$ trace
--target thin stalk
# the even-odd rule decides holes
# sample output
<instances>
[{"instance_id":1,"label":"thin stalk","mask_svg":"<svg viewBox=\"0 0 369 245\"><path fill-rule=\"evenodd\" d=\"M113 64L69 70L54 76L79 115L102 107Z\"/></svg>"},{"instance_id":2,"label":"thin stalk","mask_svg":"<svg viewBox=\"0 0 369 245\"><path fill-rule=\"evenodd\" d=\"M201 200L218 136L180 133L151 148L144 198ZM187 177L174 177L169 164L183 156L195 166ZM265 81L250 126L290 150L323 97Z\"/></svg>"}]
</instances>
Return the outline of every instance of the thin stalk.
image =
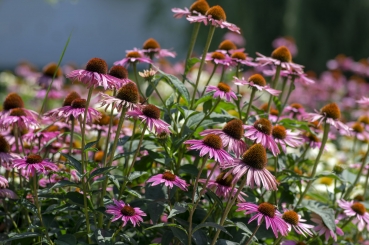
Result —
<instances>
[{"instance_id":1,"label":"thin stalk","mask_svg":"<svg viewBox=\"0 0 369 245\"><path fill-rule=\"evenodd\" d=\"M138 78L137 67L136 67L137 65L135 61L133 64L132 64L135 77L136 81L137 87L141 96L144 97L144 95L141 90L140 85Z\"/></svg>"},{"instance_id":2,"label":"thin stalk","mask_svg":"<svg viewBox=\"0 0 369 245\"><path fill-rule=\"evenodd\" d=\"M226 67L225 66L224 64L222 67L222 70L220 80L219 82L222 82L224 77Z\"/></svg>"},{"instance_id":3,"label":"thin stalk","mask_svg":"<svg viewBox=\"0 0 369 245\"><path fill-rule=\"evenodd\" d=\"M70 135L69 150L69 155L73 154L72 153L73 143L74 129L75 125L75 121L74 117L71 117L71 130Z\"/></svg>"},{"instance_id":4,"label":"thin stalk","mask_svg":"<svg viewBox=\"0 0 369 245\"><path fill-rule=\"evenodd\" d=\"M277 240L273 243L273 245L277 245L280 244L281 239L282 241L283 236L279 236Z\"/></svg>"},{"instance_id":5,"label":"thin stalk","mask_svg":"<svg viewBox=\"0 0 369 245\"><path fill-rule=\"evenodd\" d=\"M108 132L105 143L103 159L102 161L104 168L106 165L107 153L109 146L111 134L111 130L113 122L113 119L114 111L113 107L111 108L110 117L108 131ZM113 91L114 97L116 94L116 89L114 89L114 93Z\"/></svg>"},{"instance_id":6,"label":"thin stalk","mask_svg":"<svg viewBox=\"0 0 369 245\"><path fill-rule=\"evenodd\" d=\"M232 207L235 201L242 190L246 182L247 178L246 179L247 173L248 172L246 172L237 192L236 193L234 197L229 201L223 214L220 221L220 225L223 226L225 221L228 216L228 214ZM216 233L213 238L211 245L215 245L216 242L218 237L219 237L220 232L219 228L216 232Z\"/></svg>"},{"instance_id":7,"label":"thin stalk","mask_svg":"<svg viewBox=\"0 0 369 245\"><path fill-rule=\"evenodd\" d=\"M278 80L280 75L281 67L279 64L276 68L276 71L275 76L272 82L271 87L272 88L274 89ZM270 111L273 95L271 93L270 98L268 104L267 113L267 117L269 117Z\"/></svg>"},{"instance_id":8,"label":"thin stalk","mask_svg":"<svg viewBox=\"0 0 369 245\"><path fill-rule=\"evenodd\" d=\"M277 178L278 164L278 155L274 157L275 171L275 175ZM278 205L277 194L277 192L279 191L275 190L272 192L274 193L275 205Z\"/></svg>"},{"instance_id":9,"label":"thin stalk","mask_svg":"<svg viewBox=\"0 0 369 245\"><path fill-rule=\"evenodd\" d=\"M123 182L122 186L121 186L118 198L118 200L120 199L126 186L128 182L128 180L127 180L132 169L137 159L139 152L140 154L140 149L142 144L146 129L147 129L147 124L144 124L144 127L140 138L139 143L137 147L137 149L133 158L132 161L131 165L130 165L128 170L126 174L125 172L125 176L127 177Z\"/></svg>"},{"instance_id":10,"label":"thin stalk","mask_svg":"<svg viewBox=\"0 0 369 245\"><path fill-rule=\"evenodd\" d=\"M245 124L249 116L249 114L253 100L257 89L256 88L252 88L252 92L251 93L249 102L245 117L243 121Z\"/></svg>"},{"instance_id":11,"label":"thin stalk","mask_svg":"<svg viewBox=\"0 0 369 245\"><path fill-rule=\"evenodd\" d=\"M354 215L353 217L352 217L345 222L341 227L341 229L342 229L352 221L355 217Z\"/></svg>"},{"instance_id":12,"label":"thin stalk","mask_svg":"<svg viewBox=\"0 0 369 245\"><path fill-rule=\"evenodd\" d=\"M48 234L48 228L44 226L44 225L41 212L41 208L39 203L37 189L38 191L38 185L37 180L38 182L37 173L34 173L33 180L33 194L34 203L37 209L37 214L41 224L41 226L45 228L46 229L45 234L50 244L54 244L50 238Z\"/></svg>"},{"instance_id":13,"label":"thin stalk","mask_svg":"<svg viewBox=\"0 0 369 245\"><path fill-rule=\"evenodd\" d=\"M211 25L209 31L207 39L205 46L200 64L196 81L193 94L192 97L190 109L193 109L193 107L196 95L198 85L200 80L201 74L205 61L206 55L209 49L212 38L215 31L215 26Z\"/></svg>"},{"instance_id":14,"label":"thin stalk","mask_svg":"<svg viewBox=\"0 0 369 245\"><path fill-rule=\"evenodd\" d=\"M135 120L134 123L133 127L132 134L130 141L129 150L128 148L128 152L129 154L132 150L133 141L135 136L135 133L137 125L137 120ZM128 154L125 158L124 168L125 170L128 166L129 156Z\"/></svg>"},{"instance_id":15,"label":"thin stalk","mask_svg":"<svg viewBox=\"0 0 369 245\"><path fill-rule=\"evenodd\" d=\"M368 148L363 158L362 159L362 163L358 173L356 177L354 182L353 183L348 189L344 196L344 199L347 199L349 196L351 192L358 182L361 176L361 174L365 166L367 157L368 157L369 151L369 145L368 143ZM364 196L365 198L365 195Z\"/></svg>"},{"instance_id":16,"label":"thin stalk","mask_svg":"<svg viewBox=\"0 0 369 245\"><path fill-rule=\"evenodd\" d=\"M199 179L208 159L208 157L207 155L203 158L202 165L195 180L192 196L192 204L194 204L195 200L195 195L197 191L198 183ZM190 211L189 219L188 238L188 245L191 245L192 243L192 223L193 215L196 209L196 205L193 205L193 206ZM200 199L200 196L197 198Z\"/></svg>"},{"instance_id":17,"label":"thin stalk","mask_svg":"<svg viewBox=\"0 0 369 245\"><path fill-rule=\"evenodd\" d=\"M313 178L315 177L316 172L319 161L322 154L324 150L325 145L328 139L328 135L330 127L330 124L325 121L324 122L324 131L321 145L320 150L315 161L312 172L310 177ZM310 180L307 185L304 191L300 197L296 205L295 204L295 208L298 207L298 206L301 202L311 186L314 180Z\"/></svg>"},{"instance_id":18,"label":"thin stalk","mask_svg":"<svg viewBox=\"0 0 369 245\"><path fill-rule=\"evenodd\" d=\"M185 82L187 73L188 73L189 69L187 69L187 63L191 56L196 42L200 27L200 23L194 23L194 29L193 29L190 41L190 44L187 53L185 63L185 67L183 79L183 83Z\"/></svg>"},{"instance_id":19,"label":"thin stalk","mask_svg":"<svg viewBox=\"0 0 369 245\"><path fill-rule=\"evenodd\" d=\"M295 78L294 76L291 80L290 86L285 100L280 110L278 115L278 119L276 120L279 120L279 118L284 109L288 102L290 96L295 87L294 82Z\"/></svg>"},{"instance_id":20,"label":"thin stalk","mask_svg":"<svg viewBox=\"0 0 369 245\"><path fill-rule=\"evenodd\" d=\"M251 236L249 238L245 243L244 245L248 245L252 240L252 239L256 234L262 223L264 218L263 217L260 223L255 229Z\"/></svg>"},{"instance_id":21,"label":"thin stalk","mask_svg":"<svg viewBox=\"0 0 369 245\"><path fill-rule=\"evenodd\" d=\"M214 64L214 67L210 76L205 86L204 87L204 88L201 94L201 98L203 96L206 90L206 89L210 82L215 72L217 67L218 67L218 64Z\"/></svg>"},{"instance_id":22,"label":"thin stalk","mask_svg":"<svg viewBox=\"0 0 369 245\"><path fill-rule=\"evenodd\" d=\"M282 82L281 93L280 92L278 99L279 97L280 102L282 100L286 84L287 84L288 76L286 78L285 76Z\"/></svg>"}]
</instances>

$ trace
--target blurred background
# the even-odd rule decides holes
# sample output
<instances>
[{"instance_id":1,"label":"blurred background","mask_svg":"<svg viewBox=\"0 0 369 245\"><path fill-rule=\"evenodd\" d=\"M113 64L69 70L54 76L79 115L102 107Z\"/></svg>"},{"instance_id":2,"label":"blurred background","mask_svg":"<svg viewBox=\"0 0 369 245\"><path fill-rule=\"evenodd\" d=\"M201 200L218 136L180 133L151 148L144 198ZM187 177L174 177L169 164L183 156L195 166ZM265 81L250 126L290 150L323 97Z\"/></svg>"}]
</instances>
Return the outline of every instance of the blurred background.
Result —
<instances>
[{"instance_id":1,"label":"blurred background","mask_svg":"<svg viewBox=\"0 0 369 245\"><path fill-rule=\"evenodd\" d=\"M178 53L177 60L184 60L193 26L184 19L173 19L172 7L190 7L192 0L80 0L0 0L0 70L13 69L21 61L27 60L39 68L50 62L57 62L70 34L71 39L63 60L63 64L72 62L79 66L84 65L91 57L99 57L105 59L109 65L125 56L125 50L140 48L146 39L153 37L160 43L162 48L172 49ZM220 5L225 9L228 21L240 26L246 42L246 51L251 57L255 57L255 51L268 55L274 50L272 43L274 39L284 36L296 42L298 49L294 62L305 65L307 70L322 71L326 69L326 62L339 54L344 54L358 61L366 62L369 55L369 0L323 0L235 0L231 1L209 0L209 6ZM206 38L208 27L202 26L195 51L200 54ZM223 39L226 30L217 28L210 51L214 50Z\"/></svg>"}]
</instances>

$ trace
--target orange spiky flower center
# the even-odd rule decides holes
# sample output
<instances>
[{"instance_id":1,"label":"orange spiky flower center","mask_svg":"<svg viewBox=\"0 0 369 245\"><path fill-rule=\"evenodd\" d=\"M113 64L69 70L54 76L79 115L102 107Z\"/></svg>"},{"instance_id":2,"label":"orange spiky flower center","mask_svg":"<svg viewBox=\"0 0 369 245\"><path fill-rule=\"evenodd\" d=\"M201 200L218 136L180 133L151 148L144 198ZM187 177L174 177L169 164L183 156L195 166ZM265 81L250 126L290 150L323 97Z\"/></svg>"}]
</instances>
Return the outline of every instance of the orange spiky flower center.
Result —
<instances>
[{"instance_id":1,"label":"orange spiky flower center","mask_svg":"<svg viewBox=\"0 0 369 245\"><path fill-rule=\"evenodd\" d=\"M1 135L0 136L0 152L5 153L9 153L10 151L10 146L7 140Z\"/></svg>"},{"instance_id":2,"label":"orange spiky flower center","mask_svg":"<svg viewBox=\"0 0 369 245\"><path fill-rule=\"evenodd\" d=\"M358 214L362 216L365 214L366 210L365 206L362 204L358 202L355 202L355 203L351 205L351 209Z\"/></svg>"},{"instance_id":3,"label":"orange spiky flower center","mask_svg":"<svg viewBox=\"0 0 369 245\"><path fill-rule=\"evenodd\" d=\"M138 103L140 98L137 86L133 82L129 82L121 87L118 91L116 98L132 103L136 104Z\"/></svg>"},{"instance_id":4,"label":"orange spiky flower center","mask_svg":"<svg viewBox=\"0 0 369 245\"><path fill-rule=\"evenodd\" d=\"M231 90L230 86L222 82L220 82L217 87L218 89L222 91L227 93L231 91Z\"/></svg>"},{"instance_id":5,"label":"orange spiky flower center","mask_svg":"<svg viewBox=\"0 0 369 245\"><path fill-rule=\"evenodd\" d=\"M9 115L12 116L20 117L21 116L27 116L25 112L22 108L15 108L13 109L12 109Z\"/></svg>"},{"instance_id":6,"label":"orange spiky flower center","mask_svg":"<svg viewBox=\"0 0 369 245\"><path fill-rule=\"evenodd\" d=\"M352 127L353 131L356 133L362 133L364 130L364 128L360 122L355 122Z\"/></svg>"},{"instance_id":7,"label":"orange spiky flower center","mask_svg":"<svg viewBox=\"0 0 369 245\"><path fill-rule=\"evenodd\" d=\"M208 134L210 135L205 136L203 140L203 143L208 146L210 147L218 150L223 148L222 142L221 138L217 135L213 134Z\"/></svg>"},{"instance_id":8,"label":"orange spiky flower center","mask_svg":"<svg viewBox=\"0 0 369 245\"><path fill-rule=\"evenodd\" d=\"M98 58L93 58L89 60L86 66L86 70L91 72L95 72L101 74L107 74L108 70L108 67L106 62L105 61L105 60Z\"/></svg>"},{"instance_id":9,"label":"orange spiky flower center","mask_svg":"<svg viewBox=\"0 0 369 245\"><path fill-rule=\"evenodd\" d=\"M126 68L122 66L118 65L116 65L112 67L109 72L109 75L113 76L120 79L127 79L128 77L128 72Z\"/></svg>"},{"instance_id":10,"label":"orange spiky flower center","mask_svg":"<svg viewBox=\"0 0 369 245\"><path fill-rule=\"evenodd\" d=\"M223 9L223 8L218 5L214 6L208 9L208 11L204 14L207 15L211 15L213 19L218 20L220 20L225 21L226 19L226 15Z\"/></svg>"},{"instance_id":11,"label":"orange spiky flower center","mask_svg":"<svg viewBox=\"0 0 369 245\"><path fill-rule=\"evenodd\" d=\"M130 207L132 206L125 205L121 210L121 214L123 214L125 216L131 216L135 215L135 211L134 208Z\"/></svg>"},{"instance_id":12,"label":"orange spiky flower center","mask_svg":"<svg viewBox=\"0 0 369 245\"><path fill-rule=\"evenodd\" d=\"M195 11L203 15L207 14L206 13L209 9L210 8L208 3L206 3L208 2L204 0L200 0L195 2L190 6L190 10L191 12Z\"/></svg>"},{"instance_id":13,"label":"orange spiky flower center","mask_svg":"<svg viewBox=\"0 0 369 245\"><path fill-rule=\"evenodd\" d=\"M36 154L29 154L26 159L26 163L30 164L34 164L41 163L43 161L42 157Z\"/></svg>"},{"instance_id":14,"label":"orange spiky flower center","mask_svg":"<svg viewBox=\"0 0 369 245\"><path fill-rule=\"evenodd\" d=\"M265 86L266 84L266 82L263 76L259 74L255 74L253 75L250 77L249 77L248 81L260 86Z\"/></svg>"},{"instance_id":15,"label":"orange spiky flower center","mask_svg":"<svg viewBox=\"0 0 369 245\"><path fill-rule=\"evenodd\" d=\"M230 50L234 50L238 48L236 46L232 41L228 40L223 40L225 41L221 42L218 48L218 49L223 50L229 51Z\"/></svg>"},{"instance_id":16,"label":"orange spiky flower center","mask_svg":"<svg viewBox=\"0 0 369 245\"><path fill-rule=\"evenodd\" d=\"M291 210L287 210L289 211L285 211L283 215L282 214L282 219L288 223L292 225L298 225L299 219L298 215L295 211Z\"/></svg>"},{"instance_id":17,"label":"orange spiky flower center","mask_svg":"<svg viewBox=\"0 0 369 245\"><path fill-rule=\"evenodd\" d=\"M242 120L238 119L234 119L230 121L224 126L224 127L222 131L231 137L235 139L240 140L242 137L244 133L243 124Z\"/></svg>"},{"instance_id":18,"label":"orange spiky flower center","mask_svg":"<svg viewBox=\"0 0 369 245\"><path fill-rule=\"evenodd\" d=\"M272 136L275 138L280 139L282 140L286 138L287 134L285 127L281 125L277 125L273 127L272 132Z\"/></svg>"},{"instance_id":19,"label":"orange spiky flower center","mask_svg":"<svg viewBox=\"0 0 369 245\"><path fill-rule=\"evenodd\" d=\"M151 118L155 119L159 119L160 117L160 112L159 107L158 109L155 105L149 104L145 106L142 110L143 114L148 117Z\"/></svg>"},{"instance_id":20,"label":"orange spiky flower center","mask_svg":"<svg viewBox=\"0 0 369 245\"><path fill-rule=\"evenodd\" d=\"M76 99L79 99L80 97L80 96L77 92L73 91L72 92L68 94L64 100L63 105L64 106L71 106L72 102Z\"/></svg>"},{"instance_id":21,"label":"orange spiky flower center","mask_svg":"<svg viewBox=\"0 0 369 245\"><path fill-rule=\"evenodd\" d=\"M74 108L85 108L86 106L86 99L76 98L78 99L73 100L71 104L71 107Z\"/></svg>"},{"instance_id":22,"label":"orange spiky flower center","mask_svg":"<svg viewBox=\"0 0 369 245\"><path fill-rule=\"evenodd\" d=\"M260 144L255 144L252 146L247 150L245 152L242 157L242 161L249 166L250 166L253 168L260 170L264 169L267 163L267 157L265 148Z\"/></svg>"},{"instance_id":23,"label":"orange spiky flower center","mask_svg":"<svg viewBox=\"0 0 369 245\"><path fill-rule=\"evenodd\" d=\"M163 179L170 181L174 181L176 178L176 176L172 173L170 172L172 171L165 171L162 176Z\"/></svg>"},{"instance_id":24,"label":"orange spiky flower center","mask_svg":"<svg viewBox=\"0 0 369 245\"><path fill-rule=\"evenodd\" d=\"M128 52L126 55L127 58L141 58L142 57L140 53L137 51L130 51L132 52Z\"/></svg>"},{"instance_id":25,"label":"orange spiky flower center","mask_svg":"<svg viewBox=\"0 0 369 245\"><path fill-rule=\"evenodd\" d=\"M341 116L340 110L336 103L331 103L326 105L321 109L321 113L326 115L326 117L331 118L335 120L339 119Z\"/></svg>"},{"instance_id":26,"label":"orange spiky flower center","mask_svg":"<svg viewBox=\"0 0 369 245\"><path fill-rule=\"evenodd\" d=\"M292 61L292 56L290 52L287 47L283 46L279 47L272 52L271 57L282 62L288 62L288 63Z\"/></svg>"},{"instance_id":27,"label":"orange spiky flower center","mask_svg":"<svg viewBox=\"0 0 369 245\"><path fill-rule=\"evenodd\" d=\"M47 65L43 68L43 75L50 77L54 77L53 76L56 71L55 77L57 78L61 76L62 75L62 71L59 66L55 63L51 63Z\"/></svg>"},{"instance_id":28,"label":"orange spiky flower center","mask_svg":"<svg viewBox=\"0 0 369 245\"><path fill-rule=\"evenodd\" d=\"M272 126L271 122L268 119L262 118L254 122L254 128L258 130L258 131L263 133L267 135L271 135L272 130Z\"/></svg>"},{"instance_id":29,"label":"orange spiky flower center","mask_svg":"<svg viewBox=\"0 0 369 245\"><path fill-rule=\"evenodd\" d=\"M225 55L223 53L216 51L212 53L211 57L214 59L224 60L225 59Z\"/></svg>"},{"instance_id":30,"label":"orange spiky flower center","mask_svg":"<svg viewBox=\"0 0 369 245\"><path fill-rule=\"evenodd\" d=\"M215 182L223 186L230 187L232 186L233 178L234 178L232 174L229 174L225 179L224 177L226 173L225 171L224 171L220 173L217 177Z\"/></svg>"},{"instance_id":31,"label":"orange spiky flower center","mask_svg":"<svg viewBox=\"0 0 369 245\"><path fill-rule=\"evenodd\" d=\"M238 51L233 53L232 52L231 58L239 59L242 60L246 60L247 56L245 53Z\"/></svg>"},{"instance_id":32,"label":"orange spiky flower center","mask_svg":"<svg viewBox=\"0 0 369 245\"><path fill-rule=\"evenodd\" d=\"M148 41L147 39L143 45L143 49L159 49L160 47L159 43L154 39L153 38L149 38Z\"/></svg>"},{"instance_id":33,"label":"orange spiky flower center","mask_svg":"<svg viewBox=\"0 0 369 245\"><path fill-rule=\"evenodd\" d=\"M24 107L24 103L22 99L18 94L14 93L11 93L7 95L3 103L3 109L4 111L8 111L15 108L22 108Z\"/></svg>"},{"instance_id":34,"label":"orange spiky flower center","mask_svg":"<svg viewBox=\"0 0 369 245\"><path fill-rule=\"evenodd\" d=\"M269 203L265 202L260 204L259 203L258 210L259 212L271 218L274 218L275 216L276 207L273 205Z\"/></svg>"}]
</instances>

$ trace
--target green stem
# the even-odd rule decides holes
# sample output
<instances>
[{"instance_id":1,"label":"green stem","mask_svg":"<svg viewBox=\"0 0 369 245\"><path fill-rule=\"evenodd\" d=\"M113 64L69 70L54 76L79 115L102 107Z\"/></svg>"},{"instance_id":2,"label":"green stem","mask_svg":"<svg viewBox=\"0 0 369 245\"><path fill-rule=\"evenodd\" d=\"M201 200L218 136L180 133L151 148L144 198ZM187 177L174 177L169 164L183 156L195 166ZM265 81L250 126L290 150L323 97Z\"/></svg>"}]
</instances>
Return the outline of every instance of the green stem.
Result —
<instances>
[{"instance_id":1,"label":"green stem","mask_svg":"<svg viewBox=\"0 0 369 245\"><path fill-rule=\"evenodd\" d=\"M278 238L273 244L273 245L277 245L280 244L281 239L282 241L283 236L282 236L278 237Z\"/></svg>"},{"instance_id":2,"label":"green stem","mask_svg":"<svg viewBox=\"0 0 369 245\"><path fill-rule=\"evenodd\" d=\"M264 218L263 217L260 223L255 229L251 236L249 238L245 243L244 245L248 245L252 240L252 239L256 234L262 223Z\"/></svg>"},{"instance_id":3,"label":"green stem","mask_svg":"<svg viewBox=\"0 0 369 245\"><path fill-rule=\"evenodd\" d=\"M146 124L145 124L143 129L141 135L137 149L134 156L132 160L132 162L128 169L128 171L124 174L126 177L123 181L123 183L120 189L119 196L118 195L118 200L120 199L126 186L128 182L128 178L137 159L139 152L140 154L140 149L142 144L145 133L146 130L148 125Z\"/></svg>"},{"instance_id":4,"label":"green stem","mask_svg":"<svg viewBox=\"0 0 369 245\"><path fill-rule=\"evenodd\" d=\"M361 176L361 174L365 166L367 157L368 157L369 151L369 145L368 143L368 148L363 158L362 159L362 163L358 173L357 174L357 175L354 182L353 183L348 189L344 196L344 199L347 199L351 193L351 192L358 182Z\"/></svg>"},{"instance_id":5,"label":"green stem","mask_svg":"<svg viewBox=\"0 0 369 245\"><path fill-rule=\"evenodd\" d=\"M290 96L295 87L294 82L295 78L294 76L291 80L290 86L288 92L288 93L284 102L279 112L277 122L279 119L279 118L288 102Z\"/></svg>"},{"instance_id":6,"label":"green stem","mask_svg":"<svg viewBox=\"0 0 369 245\"><path fill-rule=\"evenodd\" d=\"M272 88L274 89L276 85L276 84L279 79L281 68L281 67L279 64L276 68L276 71L275 76L272 82L271 87ZM272 103L272 99L274 95L271 94L270 97L268 104L267 111L267 118L269 117L271 105Z\"/></svg>"},{"instance_id":7,"label":"green stem","mask_svg":"<svg viewBox=\"0 0 369 245\"><path fill-rule=\"evenodd\" d=\"M354 215L353 217L352 217L345 222L341 227L342 231L343 229L343 228L351 222L355 217Z\"/></svg>"},{"instance_id":8,"label":"green stem","mask_svg":"<svg viewBox=\"0 0 369 245\"><path fill-rule=\"evenodd\" d=\"M191 36L189 48L187 52L185 63L185 69L183 79L183 83L185 82L186 76L189 70L187 67L187 63L191 56L196 42L200 27L201 26L200 23L195 23L194 26L194 28Z\"/></svg>"},{"instance_id":9,"label":"green stem","mask_svg":"<svg viewBox=\"0 0 369 245\"><path fill-rule=\"evenodd\" d=\"M212 38L215 31L215 26L211 25L209 31L207 39L205 46L200 64L196 81L193 94L192 97L190 109L193 109L194 102L196 97L197 88L200 80L201 74L205 61L206 55L209 49Z\"/></svg>"},{"instance_id":10,"label":"green stem","mask_svg":"<svg viewBox=\"0 0 369 245\"><path fill-rule=\"evenodd\" d=\"M218 65L216 64L214 64L214 67L210 76L205 86L204 87L204 88L201 94L201 98L203 96L206 90L206 89L210 82L215 72Z\"/></svg>"},{"instance_id":11,"label":"green stem","mask_svg":"<svg viewBox=\"0 0 369 245\"><path fill-rule=\"evenodd\" d=\"M300 197L295 207L299 207L298 206L301 202L311 186L314 180L313 179L315 176L318 164L321 156L324 151L325 145L328 139L328 135L330 127L330 124L326 122L326 119L324 122L324 131L321 145L320 150L315 161L312 172L310 178L313 178L309 181L308 181L307 185L304 191Z\"/></svg>"},{"instance_id":12,"label":"green stem","mask_svg":"<svg viewBox=\"0 0 369 245\"><path fill-rule=\"evenodd\" d=\"M279 96L280 97L278 97L280 101L282 100L286 84L287 84L288 77L284 77L283 81L282 82L281 94L280 92Z\"/></svg>"},{"instance_id":13,"label":"green stem","mask_svg":"<svg viewBox=\"0 0 369 245\"><path fill-rule=\"evenodd\" d=\"M138 78L137 68L137 64L136 63L138 62L135 62L132 64L135 77L138 90L139 90L139 94L143 97L144 97L143 93L142 93L140 84Z\"/></svg>"},{"instance_id":14,"label":"green stem","mask_svg":"<svg viewBox=\"0 0 369 245\"><path fill-rule=\"evenodd\" d=\"M252 92L251 93L249 102L245 117L243 121L245 122L243 123L246 123L249 116L249 114L251 107L255 94L257 90L256 88L252 88Z\"/></svg>"},{"instance_id":15,"label":"green stem","mask_svg":"<svg viewBox=\"0 0 369 245\"><path fill-rule=\"evenodd\" d=\"M72 155L73 142L74 132L75 122L75 118L73 117L71 117L71 130L70 135L69 150L69 155Z\"/></svg>"},{"instance_id":16,"label":"green stem","mask_svg":"<svg viewBox=\"0 0 369 245\"><path fill-rule=\"evenodd\" d=\"M222 69L220 80L219 82L223 82L225 71L225 64L224 66L223 64Z\"/></svg>"},{"instance_id":17,"label":"green stem","mask_svg":"<svg viewBox=\"0 0 369 245\"><path fill-rule=\"evenodd\" d=\"M33 193L34 203L37 209L37 214L40 221L41 226L45 228L45 234L50 244L54 244L50 238L48 234L48 227L45 227L43 221L41 212L41 208L39 202L37 190L38 190L38 180L37 173L35 172L33 177Z\"/></svg>"}]
</instances>

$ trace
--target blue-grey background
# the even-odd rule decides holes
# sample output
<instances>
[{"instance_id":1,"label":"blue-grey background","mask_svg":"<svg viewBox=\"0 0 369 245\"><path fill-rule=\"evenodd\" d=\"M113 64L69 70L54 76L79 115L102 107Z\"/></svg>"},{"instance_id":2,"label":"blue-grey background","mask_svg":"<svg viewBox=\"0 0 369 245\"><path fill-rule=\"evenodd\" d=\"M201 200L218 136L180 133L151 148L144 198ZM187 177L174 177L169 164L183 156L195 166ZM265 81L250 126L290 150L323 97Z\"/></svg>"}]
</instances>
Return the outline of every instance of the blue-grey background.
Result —
<instances>
[{"instance_id":1,"label":"blue-grey background","mask_svg":"<svg viewBox=\"0 0 369 245\"><path fill-rule=\"evenodd\" d=\"M184 58L192 27L185 19L173 19L171 7L189 7L193 0L27 0L0 0L0 69L11 69L22 60L28 60L40 68L50 62L58 60L69 35L72 33L70 42L64 58L63 63L73 62L78 65L83 65L92 57L104 58L111 65L114 61L124 58L126 49L140 48L145 40L151 37L155 38L163 48L173 48L178 54L178 59ZM265 0L208 0L211 6L218 4L224 8L227 14L227 20L241 27L243 35L247 39L246 51L254 58L256 50L267 55L273 50L270 42L277 37L287 35L294 37L300 51L294 62L303 64L310 69L321 70L325 68L325 62L342 52L356 60L369 57L369 14L369 0ZM202 26L196 49L200 53L204 44L208 28ZM226 31L220 29L216 31L211 49L215 49Z\"/></svg>"}]
</instances>

